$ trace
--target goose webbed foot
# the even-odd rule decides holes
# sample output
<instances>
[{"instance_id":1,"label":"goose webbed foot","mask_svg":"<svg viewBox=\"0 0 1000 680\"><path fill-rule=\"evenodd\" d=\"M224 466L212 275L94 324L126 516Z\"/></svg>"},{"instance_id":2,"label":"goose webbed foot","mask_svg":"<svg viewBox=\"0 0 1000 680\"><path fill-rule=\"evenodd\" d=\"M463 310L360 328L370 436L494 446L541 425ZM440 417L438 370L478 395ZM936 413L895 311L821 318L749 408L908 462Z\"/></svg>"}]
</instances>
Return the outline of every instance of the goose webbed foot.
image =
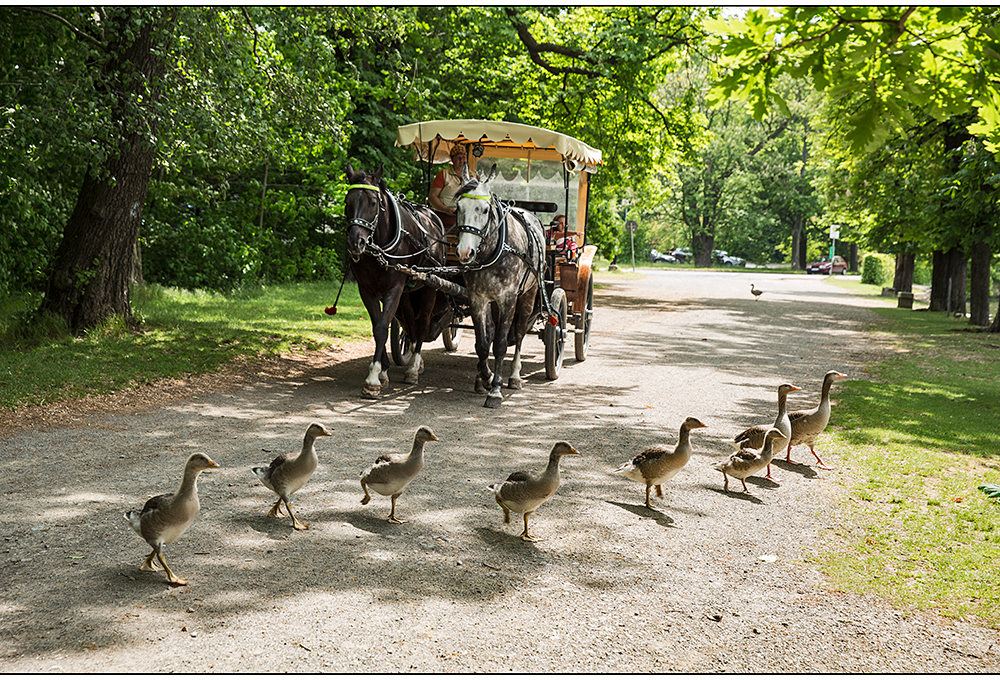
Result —
<instances>
[{"instance_id":1,"label":"goose webbed foot","mask_svg":"<svg viewBox=\"0 0 1000 680\"><path fill-rule=\"evenodd\" d=\"M141 570L146 571L158 571L162 568L155 564L153 560L156 555L155 549L147 555L140 568Z\"/></svg>"},{"instance_id":2,"label":"goose webbed foot","mask_svg":"<svg viewBox=\"0 0 1000 680\"><path fill-rule=\"evenodd\" d=\"M388 519L389 523L394 524L401 524L405 523L405 520L398 519L395 515L396 503L396 495L391 498L391 511Z\"/></svg>"},{"instance_id":3,"label":"goose webbed foot","mask_svg":"<svg viewBox=\"0 0 1000 680\"><path fill-rule=\"evenodd\" d=\"M818 466L822 469L827 470L831 470L835 469L826 464L814 450L810 446L810 450L816 459Z\"/></svg>"}]
</instances>

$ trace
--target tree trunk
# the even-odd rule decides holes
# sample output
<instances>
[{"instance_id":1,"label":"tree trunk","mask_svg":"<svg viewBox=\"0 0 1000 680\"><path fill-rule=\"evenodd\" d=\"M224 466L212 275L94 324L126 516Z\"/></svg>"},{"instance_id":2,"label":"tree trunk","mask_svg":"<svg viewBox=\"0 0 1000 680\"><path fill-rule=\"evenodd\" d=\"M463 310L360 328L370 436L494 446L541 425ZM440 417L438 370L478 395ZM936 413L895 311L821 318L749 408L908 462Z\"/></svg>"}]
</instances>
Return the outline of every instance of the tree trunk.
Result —
<instances>
[{"instance_id":1,"label":"tree trunk","mask_svg":"<svg viewBox=\"0 0 1000 680\"><path fill-rule=\"evenodd\" d=\"M952 260L950 267L952 283L951 288L951 299L949 308L952 313L957 315L960 314L964 316L966 312L967 286L967 279L968 261L965 255L956 248L953 248L949 253Z\"/></svg>"},{"instance_id":2,"label":"tree trunk","mask_svg":"<svg viewBox=\"0 0 1000 680\"><path fill-rule=\"evenodd\" d=\"M962 299L961 310L964 314L965 284L965 259L956 247L946 252L937 250L933 252L932 269L932 286L929 310L942 312L958 310L955 304L958 299ZM957 288L961 288L961 298L958 294ZM957 266L961 261L961 269Z\"/></svg>"},{"instance_id":3,"label":"tree trunk","mask_svg":"<svg viewBox=\"0 0 1000 680\"><path fill-rule=\"evenodd\" d=\"M714 228L708 228L703 225L703 229L693 235L692 242L692 254L694 258L696 267L710 267L712 263L712 251L714 248Z\"/></svg>"},{"instance_id":4,"label":"tree trunk","mask_svg":"<svg viewBox=\"0 0 1000 680\"><path fill-rule=\"evenodd\" d=\"M137 241L154 158L155 120L147 108L159 98L158 82L165 71L161 55L162 21L144 21L133 34L134 21L149 11L140 7L129 7L120 11L108 27L113 36L107 48L110 57L102 75L103 88L115 97L115 108L111 115L117 138L109 141L113 151L97 172L89 171L83 179L74 210L65 226L63 238L57 250L41 310L61 316L75 333L95 327L113 315L120 315L131 328L137 325L130 306L130 288Z\"/></svg>"},{"instance_id":5,"label":"tree trunk","mask_svg":"<svg viewBox=\"0 0 1000 680\"><path fill-rule=\"evenodd\" d=\"M858 253L858 245L855 243L849 243L849 256L848 260L849 266L849 271L854 272L859 272Z\"/></svg>"},{"instance_id":6,"label":"tree trunk","mask_svg":"<svg viewBox=\"0 0 1000 680\"><path fill-rule=\"evenodd\" d=\"M977 243L973 246L970 264L970 325L985 326L989 324L989 298L991 281L990 280L990 265L992 254L989 244L985 240Z\"/></svg>"},{"instance_id":7,"label":"tree trunk","mask_svg":"<svg viewBox=\"0 0 1000 680\"><path fill-rule=\"evenodd\" d=\"M803 219L801 215L796 215L793 222L792 231L791 268L794 270L804 269L806 265L803 254L804 250Z\"/></svg>"},{"instance_id":8,"label":"tree trunk","mask_svg":"<svg viewBox=\"0 0 1000 680\"><path fill-rule=\"evenodd\" d=\"M912 292L912 286L915 262L915 254L911 253L901 253L896 256L895 272L893 284L893 288L898 292Z\"/></svg>"}]
</instances>

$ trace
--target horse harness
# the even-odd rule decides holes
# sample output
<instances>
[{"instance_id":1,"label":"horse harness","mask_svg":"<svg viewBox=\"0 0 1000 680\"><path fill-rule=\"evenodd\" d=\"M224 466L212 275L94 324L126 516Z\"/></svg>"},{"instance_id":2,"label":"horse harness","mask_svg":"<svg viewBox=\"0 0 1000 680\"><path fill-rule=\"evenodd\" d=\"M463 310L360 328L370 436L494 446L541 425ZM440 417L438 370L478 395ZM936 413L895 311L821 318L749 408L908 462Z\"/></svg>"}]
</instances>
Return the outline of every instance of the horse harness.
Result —
<instances>
[{"instance_id":1,"label":"horse harness","mask_svg":"<svg viewBox=\"0 0 1000 680\"><path fill-rule=\"evenodd\" d=\"M374 242L374 234L383 211L382 188L368 184L354 184L346 186L348 191L356 189L375 191L378 195L376 215L369 221L357 216L348 221L348 227L356 226L367 231L369 235L364 239L362 253L369 252L385 268L396 265L389 263L389 259L402 260L429 253L433 244L443 242L428 232L421 219L414 219L423 241L419 241L411 234L402 228L399 201L390 191L384 191L387 201L386 219L389 225L396 227L389 245L381 246ZM404 255L393 254L404 236L420 250L416 252ZM412 206L411 211L416 218L418 213L412 209L420 206L403 200L407 207Z\"/></svg>"},{"instance_id":2,"label":"horse harness","mask_svg":"<svg viewBox=\"0 0 1000 680\"><path fill-rule=\"evenodd\" d=\"M412 266L388 260L401 260L428 252L433 244L443 242L426 231L418 219L418 227L425 241L419 244L413 236L401 229L397 199L390 191L384 192L387 197L389 220L397 228L389 246L380 246L374 242L374 233L382 212L381 187L367 184L353 184L346 187L348 191L355 189L376 191L379 195L378 210L371 221L356 217L348 221L348 226L358 226L370 233L364 242L364 250L370 253L384 268L391 268L412 276L416 274L461 274L486 268L496 263L505 252L511 253L526 263L527 268L519 285L519 295L525 291L529 276L534 274L538 282L547 316L552 317L553 312L545 286L542 282L544 257L532 257L537 253L544 253L543 247L521 213L513 210L493 195L483 196L468 194L462 196L490 201L490 218L481 230L469 225L458 225L454 228L460 233L467 232L484 238L496 214L499 232L495 252L486 262L458 267L440 266L432 267ZM522 252L508 242L507 218L510 214L521 223L528 238L528 252ZM404 233L416 245L422 249L410 255L393 255L392 251L398 246ZM420 206L407 202L415 207Z\"/></svg>"},{"instance_id":3,"label":"horse harness","mask_svg":"<svg viewBox=\"0 0 1000 680\"><path fill-rule=\"evenodd\" d=\"M488 200L490 204L489 220L481 229L468 225L457 225L458 233L472 233L484 240L495 215L497 216L498 230L497 244L493 254L486 262L466 266L463 271L477 270L489 267L496 263L504 253L510 253L522 260L528 266L519 285L519 295L524 293L529 276L533 274L538 282L545 310L549 318L554 315L543 280L544 256L544 245L529 226L522 211L513 210L509 204L504 204L494 195L461 194L461 197L479 200ZM511 245L508 241L508 216L513 216L523 227L527 238L528 252L522 252Z\"/></svg>"},{"instance_id":4,"label":"horse harness","mask_svg":"<svg viewBox=\"0 0 1000 680\"><path fill-rule=\"evenodd\" d=\"M489 201L490 205L489 219L481 229L468 225L456 225L458 233L470 233L484 240L495 215L497 219L498 231L497 244L491 257L484 261L465 266L465 271L479 270L493 266L505 253L510 253L524 261L528 268L519 286L519 294L524 292L529 274L535 274L536 278L541 282L541 273L538 263L542 259L534 257L535 253L542 252L540 244L536 242L535 235L522 214L512 210L510 205L504 204L494 195L462 194L461 197ZM512 216L520 222L528 238L528 252L522 252L511 245L508 241L508 216Z\"/></svg>"}]
</instances>

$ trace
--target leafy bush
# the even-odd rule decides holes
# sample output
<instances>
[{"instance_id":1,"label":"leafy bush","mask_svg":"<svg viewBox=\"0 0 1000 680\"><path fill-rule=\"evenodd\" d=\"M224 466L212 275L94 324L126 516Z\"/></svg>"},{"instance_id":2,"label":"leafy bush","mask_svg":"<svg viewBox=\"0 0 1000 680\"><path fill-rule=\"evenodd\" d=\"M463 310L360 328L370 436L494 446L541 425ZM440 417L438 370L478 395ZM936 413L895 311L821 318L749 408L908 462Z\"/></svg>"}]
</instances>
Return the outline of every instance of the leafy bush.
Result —
<instances>
[{"instance_id":1,"label":"leafy bush","mask_svg":"<svg viewBox=\"0 0 1000 680\"><path fill-rule=\"evenodd\" d=\"M274 173L270 176L262 215L260 209L263 184L249 173L222 180L203 175L199 180L186 177L152 183L143 228L143 270L145 280L166 286L227 292L264 283L328 280L340 278L343 265L344 224L326 200L324 190L299 173L293 171L281 175Z\"/></svg>"},{"instance_id":2,"label":"leafy bush","mask_svg":"<svg viewBox=\"0 0 1000 680\"><path fill-rule=\"evenodd\" d=\"M894 272L894 264L888 256L873 253L866 255L862 263L861 272L861 283L883 286L891 282Z\"/></svg>"}]
</instances>

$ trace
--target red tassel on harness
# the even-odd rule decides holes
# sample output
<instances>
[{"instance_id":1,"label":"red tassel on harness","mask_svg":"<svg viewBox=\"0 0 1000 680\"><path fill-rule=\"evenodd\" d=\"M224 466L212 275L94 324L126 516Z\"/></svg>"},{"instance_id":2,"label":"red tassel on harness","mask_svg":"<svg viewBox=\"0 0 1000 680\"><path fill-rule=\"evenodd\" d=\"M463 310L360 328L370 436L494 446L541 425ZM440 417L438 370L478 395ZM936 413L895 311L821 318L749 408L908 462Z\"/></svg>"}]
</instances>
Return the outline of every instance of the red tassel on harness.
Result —
<instances>
[{"instance_id":1,"label":"red tassel on harness","mask_svg":"<svg viewBox=\"0 0 1000 680\"><path fill-rule=\"evenodd\" d=\"M548 321L548 324L553 326L557 326L559 325L559 321L558 317L554 314L550 314Z\"/></svg>"},{"instance_id":2,"label":"red tassel on harness","mask_svg":"<svg viewBox=\"0 0 1000 680\"><path fill-rule=\"evenodd\" d=\"M337 309L335 304L334 306L328 307L325 308L325 313L331 316L337 314Z\"/></svg>"}]
</instances>

